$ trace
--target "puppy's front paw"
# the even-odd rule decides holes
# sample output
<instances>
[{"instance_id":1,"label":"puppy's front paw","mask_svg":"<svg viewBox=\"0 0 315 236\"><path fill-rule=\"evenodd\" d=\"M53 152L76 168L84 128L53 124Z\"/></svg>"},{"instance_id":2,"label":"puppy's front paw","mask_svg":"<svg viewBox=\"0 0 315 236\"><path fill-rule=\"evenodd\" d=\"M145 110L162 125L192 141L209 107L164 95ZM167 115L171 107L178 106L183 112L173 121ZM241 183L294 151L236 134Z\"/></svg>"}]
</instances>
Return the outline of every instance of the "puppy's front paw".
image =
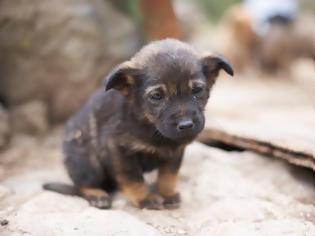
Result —
<instances>
[{"instance_id":1,"label":"puppy's front paw","mask_svg":"<svg viewBox=\"0 0 315 236\"><path fill-rule=\"evenodd\" d=\"M176 209L180 207L181 199L180 195L181 194L177 193L173 195L168 197L164 197L164 201L163 204L166 209Z\"/></svg>"},{"instance_id":2,"label":"puppy's front paw","mask_svg":"<svg viewBox=\"0 0 315 236\"><path fill-rule=\"evenodd\" d=\"M80 188L80 190L81 196L87 200L91 206L102 209L107 209L111 207L111 197L103 190L98 188L82 187L84 188Z\"/></svg>"},{"instance_id":3,"label":"puppy's front paw","mask_svg":"<svg viewBox=\"0 0 315 236\"><path fill-rule=\"evenodd\" d=\"M142 208L152 209L155 210L159 210L163 209L163 200L159 195L155 194L149 194L148 197L143 200L139 203L139 207Z\"/></svg>"},{"instance_id":4,"label":"puppy's front paw","mask_svg":"<svg viewBox=\"0 0 315 236\"><path fill-rule=\"evenodd\" d=\"M101 209L107 209L111 208L111 199L108 195L105 195L101 196L92 196L86 197L86 198L91 206Z\"/></svg>"}]
</instances>

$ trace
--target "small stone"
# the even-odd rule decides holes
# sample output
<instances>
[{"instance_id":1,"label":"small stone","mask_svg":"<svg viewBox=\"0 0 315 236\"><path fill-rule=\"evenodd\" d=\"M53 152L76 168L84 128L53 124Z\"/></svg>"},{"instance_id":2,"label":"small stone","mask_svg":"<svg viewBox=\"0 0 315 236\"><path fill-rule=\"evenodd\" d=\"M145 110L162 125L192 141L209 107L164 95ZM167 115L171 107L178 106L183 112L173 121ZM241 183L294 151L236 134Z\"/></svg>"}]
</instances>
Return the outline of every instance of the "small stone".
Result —
<instances>
[{"instance_id":1,"label":"small stone","mask_svg":"<svg viewBox=\"0 0 315 236\"><path fill-rule=\"evenodd\" d=\"M9 221L5 219L4 220L0 220L0 224L1 226L5 226L9 224Z\"/></svg>"}]
</instances>

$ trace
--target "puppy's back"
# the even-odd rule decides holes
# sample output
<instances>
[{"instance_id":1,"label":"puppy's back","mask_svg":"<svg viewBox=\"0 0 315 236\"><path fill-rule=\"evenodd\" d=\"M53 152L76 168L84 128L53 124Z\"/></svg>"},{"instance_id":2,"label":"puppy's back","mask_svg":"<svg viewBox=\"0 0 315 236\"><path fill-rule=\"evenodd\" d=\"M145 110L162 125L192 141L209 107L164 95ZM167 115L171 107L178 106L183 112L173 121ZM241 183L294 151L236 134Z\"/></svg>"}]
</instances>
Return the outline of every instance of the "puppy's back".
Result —
<instances>
[{"instance_id":1,"label":"puppy's back","mask_svg":"<svg viewBox=\"0 0 315 236\"><path fill-rule=\"evenodd\" d=\"M103 88L96 91L88 100L79 111L72 116L68 121L65 128L65 141L68 141L80 136L82 138L90 138L92 130L91 131L92 126L98 126L96 128L103 125L108 122L109 124L113 120L117 120L115 117L119 116L123 98L118 92L114 90L106 91Z\"/></svg>"}]
</instances>

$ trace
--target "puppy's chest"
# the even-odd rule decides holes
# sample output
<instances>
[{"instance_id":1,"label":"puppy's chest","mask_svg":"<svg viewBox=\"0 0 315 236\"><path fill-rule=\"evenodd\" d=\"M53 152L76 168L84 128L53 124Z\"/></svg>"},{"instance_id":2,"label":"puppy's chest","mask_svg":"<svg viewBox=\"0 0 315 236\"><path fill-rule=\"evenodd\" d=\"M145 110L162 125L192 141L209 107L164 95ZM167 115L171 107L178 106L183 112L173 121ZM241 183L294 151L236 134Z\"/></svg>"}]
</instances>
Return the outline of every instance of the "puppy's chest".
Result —
<instances>
[{"instance_id":1,"label":"puppy's chest","mask_svg":"<svg viewBox=\"0 0 315 236\"><path fill-rule=\"evenodd\" d=\"M125 148L130 150L131 152L135 152L140 153L144 156L154 156L158 159L162 159L161 160L170 158L177 157L183 153L184 147L182 146L176 146L176 147L165 145L161 145L157 146L148 142L134 138L128 138L124 143Z\"/></svg>"},{"instance_id":2,"label":"puppy's chest","mask_svg":"<svg viewBox=\"0 0 315 236\"><path fill-rule=\"evenodd\" d=\"M157 156L150 154L152 155L148 155L145 153L138 153L137 156L139 163L141 167L144 172L148 172L158 168L161 162L161 159Z\"/></svg>"}]
</instances>

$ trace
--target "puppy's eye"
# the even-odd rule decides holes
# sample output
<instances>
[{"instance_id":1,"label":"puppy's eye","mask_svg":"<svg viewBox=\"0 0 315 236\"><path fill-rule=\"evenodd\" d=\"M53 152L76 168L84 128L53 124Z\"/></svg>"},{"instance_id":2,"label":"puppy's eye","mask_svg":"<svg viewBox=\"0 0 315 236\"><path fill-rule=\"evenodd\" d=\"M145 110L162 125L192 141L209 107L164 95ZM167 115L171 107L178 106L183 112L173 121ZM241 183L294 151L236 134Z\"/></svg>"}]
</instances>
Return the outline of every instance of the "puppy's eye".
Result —
<instances>
[{"instance_id":1,"label":"puppy's eye","mask_svg":"<svg viewBox=\"0 0 315 236\"><path fill-rule=\"evenodd\" d=\"M203 87L199 86L194 86L192 89L192 93L194 94L198 94L202 92L203 91Z\"/></svg>"},{"instance_id":2,"label":"puppy's eye","mask_svg":"<svg viewBox=\"0 0 315 236\"><path fill-rule=\"evenodd\" d=\"M162 100L163 98L163 97L162 93L158 91L155 91L151 93L150 92L149 97L150 99L156 101Z\"/></svg>"}]
</instances>

